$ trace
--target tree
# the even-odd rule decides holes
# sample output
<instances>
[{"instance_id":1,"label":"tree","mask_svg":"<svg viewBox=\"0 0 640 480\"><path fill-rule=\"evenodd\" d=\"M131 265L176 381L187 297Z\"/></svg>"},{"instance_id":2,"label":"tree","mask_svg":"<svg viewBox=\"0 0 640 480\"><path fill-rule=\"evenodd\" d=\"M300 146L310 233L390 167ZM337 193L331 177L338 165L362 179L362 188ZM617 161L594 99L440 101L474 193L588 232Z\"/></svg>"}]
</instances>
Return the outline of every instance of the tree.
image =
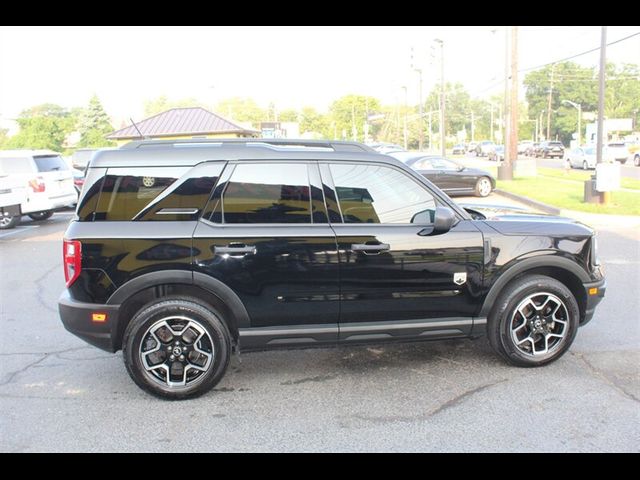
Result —
<instances>
[{"instance_id":1,"label":"tree","mask_svg":"<svg viewBox=\"0 0 640 480\"><path fill-rule=\"evenodd\" d=\"M112 145L115 143L104 138L114 130L110 123L108 115L104 110L96 94L94 94L89 101L89 105L81 117L79 129L81 136L79 144L80 147L100 147Z\"/></svg>"},{"instance_id":2,"label":"tree","mask_svg":"<svg viewBox=\"0 0 640 480\"><path fill-rule=\"evenodd\" d=\"M151 100L146 100L144 103L144 113L145 117L152 116L174 108L198 107L209 108L194 98L190 97L176 100L170 100L164 95L163 95Z\"/></svg>"},{"instance_id":3,"label":"tree","mask_svg":"<svg viewBox=\"0 0 640 480\"><path fill-rule=\"evenodd\" d=\"M379 101L373 97L350 94L342 97L334 101L330 108L330 114L331 120L340 139L354 139L358 141L364 141L364 125L368 120L368 115L379 112L381 109ZM379 129L379 125L373 125L369 132L370 136L374 137Z\"/></svg>"},{"instance_id":4,"label":"tree","mask_svg":"<svg viewBox=\"0 0 640 480\"><path fill-rule=\"evenodd\" d=\"M250 98L234 97L220 101L216 107L216 113L231 120L242 122L250 122L254 125L267 120L268 115L266 110L258 106L256 102Z\"/></svg>"},{"instance_id":5,"label":"tree","mask_svg":"<svg viewBox=\"0 0 640 480\"><path fill-rule=\"evenodd\" d=\"M0 148L3 148L3 146L7 141L9 137L7 136L8 130L9 129L4 128L0 128Z\"/></svg>"},{"instance_id":6,"label":"tree","mask_svg":"<svg viewBox=\"0 0 640 480\"><path fill-rule=\"evenodd\" d=\"M4 145L5 148L48 149L56 151L62 151L65 138L75 127L75 117L69 111L58 105L48 103L32 107L21 112L17 120L20 129L18 133L7 140Z\"/></svg>"},{"instance_id":7,"label":"tree","mask_svg":"<svg viewBox=\"0 0 640 480\"><path fill-rule=\"evenodd\" d=\"M330 121L328 117L320 113L313 107L303 107L300 114L300 130L301 134L306 134L318 138L333 138L333 133L330 129Z\"/></svg>"},{"instance_id":8,"label":"tree","mask_svg":"<svg viewBox=\"0 0 640 480\"><path fill-rule=\"evenodd\" d=\"M467 130L467 138L470 138L471 110L471 99L469 94L461 83L445 83L445 123L447 136L452 136L461 130ZM440 110L439 98L440 98L441 87L437 84L427 97L425 104L425 112ZM438 114L434 113L432 116L432 128L434 135L434 139L438 135L440 119Z\"/></svg>"},{"instance_id":9,"label":"tree","mask_svg":"<svg viewBox=\"0 0 640 480\"><path fill-rule=\"evenodd\" d=\"M617 68L614 64L607 64L607 80L605 94L605 116L608 118L633 118L640 109L640 66L633 64L624 64Z\"/></svg>"},{"instance_id":10,"label":"tree","mask_svg":"<svg viewBox=\"0 0 640 480\"><path fill-rule=\"evenodd\" d=\"M297 122L299 114L298 113L295 109L286 109L279 112L277 117L279 122Z\"/></svg>"}]
</instances>

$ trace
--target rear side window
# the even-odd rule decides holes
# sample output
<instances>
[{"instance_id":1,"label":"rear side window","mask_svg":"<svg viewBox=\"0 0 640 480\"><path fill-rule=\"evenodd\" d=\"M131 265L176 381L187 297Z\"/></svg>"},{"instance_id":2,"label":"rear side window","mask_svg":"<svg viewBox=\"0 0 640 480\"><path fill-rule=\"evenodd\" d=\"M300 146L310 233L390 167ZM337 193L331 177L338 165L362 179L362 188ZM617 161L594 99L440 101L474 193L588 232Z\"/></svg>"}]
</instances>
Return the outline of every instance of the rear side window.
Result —
<instances>
[{"instance_id":1,"label":"rear side window","mask_svg":"<svg viewBox=\"0 0 640 480\"><path fill-rule=\"evenodd\" d=\"M214 212L213 221L219 221L221 216L224 223L232 224L281 223L311 223L311 203L308 170L307 164L238 164L235 169L223 194L221 211Z\"/></svg>"},{"instance_id":2,"label":"rear side window","mask_svg":"<svg viewBox=\"0 0 640 480\"><path fill-rule=\"evenodd\" d=\"M45 172L58 171L69 170L69 167L60 155L48 155L46 156L33 156L38 169L38 171L43 173Z\"/></svg>"},{"instance_id":3,"label":"rear side window","mask_svg":"<svg viewBox=\"0 0 640 480\"><path fill-rule=\"evenodd\" d=\"M26 157L20 158L0 158L0 174L4 175L33 173L31 163L31 159Z\"/></svg>"},{"instance_id":4,"label":"rear side window","mask_svg":"<svg viewBox=\"0 0 640 480\"><path fill-rule=\"evenodd\" d=\"M125 221L132 220L178 179L190 168L159 167L157 168L109 168L102 182L102 186L95 213L94 220L100 221Z\"/></svg>"}]
</instances>

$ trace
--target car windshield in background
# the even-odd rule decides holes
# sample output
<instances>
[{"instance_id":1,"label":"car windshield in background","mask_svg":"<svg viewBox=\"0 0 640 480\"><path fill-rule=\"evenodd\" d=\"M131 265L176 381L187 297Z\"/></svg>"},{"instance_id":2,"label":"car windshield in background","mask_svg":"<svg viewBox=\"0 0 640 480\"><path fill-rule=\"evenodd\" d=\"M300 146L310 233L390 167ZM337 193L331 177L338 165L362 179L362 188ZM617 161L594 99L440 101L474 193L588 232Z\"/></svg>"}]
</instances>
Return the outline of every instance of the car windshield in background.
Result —
<instances>
[{"instance_id":1,"label":"car windshield in background","mask_svg":"<svg viewBox=\"0 0 640 480\"><path fill-rule=\"evenodd\" d=\"M47 156L38 156L34 157L37 167L39 172L45 172L58 171L69 170L68 166L61 156L57 155L49 155Z\"/></svg>"},{"instance_id":2,"label":"car windshield in background","mask_svg":"<svg viewBox=\"0 0 640 480\"><path fill-rule=\"evenodd\" d=\"M554 147L561 147L564 145L560 142L549 142L549 144L547 145Z\"/></svg>"}]
</instances>

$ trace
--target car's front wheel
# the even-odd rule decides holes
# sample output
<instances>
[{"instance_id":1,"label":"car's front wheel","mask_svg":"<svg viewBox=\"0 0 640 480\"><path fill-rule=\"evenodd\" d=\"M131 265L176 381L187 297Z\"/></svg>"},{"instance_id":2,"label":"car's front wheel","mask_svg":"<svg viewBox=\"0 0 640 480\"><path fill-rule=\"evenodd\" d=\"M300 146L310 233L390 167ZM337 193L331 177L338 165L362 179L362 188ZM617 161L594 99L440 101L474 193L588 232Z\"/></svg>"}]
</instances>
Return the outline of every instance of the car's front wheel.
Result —
<instances>
[{"instance_id":1,"label":"car's front wheel","mask_svg":"<svg viewBox=\"0 0 640 480\"><path fill-rule=\"evenodd\" d=\"M487 197L492 191L492 185L490 179L486 177L482 177L477 180L475 188L475 192L476 196L483 197Z\"/></svg>"},{"instance_id":2,"label":"car's front wheel","mask_svg":"<svg viewBox=\"0 0 640 480\"><path fill-rule=\"evenodd\" d=\"M587 161L583 161L582 166L583 170L588 170L588 165Z\"/></svg>"},{"instance_id":3,"label":"car's front wheel","mask_svg":"<svg viewBox=\"0 0 640 480\"><path fill-rule=\"evenodd\" d=\"M41 221L45 220L49 218L55 213L51 210L46 210L48 211L45 211L30 213L28 215L32 220L37 221Z\"/></svg>"},{"instance_id":4,"label":"car's front wheel","mask_svg":"<svg viewBox=\"0 0 640 480\"><path fill-rule=\"evenodd\" d=\"M638 167L640 167L640 155L635 155L634 158L634 165Z\"/></svg>"},{"instance_id":5,"label":"car's front wheel","mask_svg":"<svg viewBox=\"0 0 640 480\"><path fill-rule=\"evenodd\" d=\"M229 363L231 348L231 338L227 327L218 313L194 299L183 297L176 297L151 304L136 314L126 328L123 341L123 352L124 362L128 372L136 384L143 389L159 397L175 400L196 397L210 390L222 379Z\"/></svg>"},{"instance_id":6,"label":"car's front wheel","mask_svg":"<svg viewBox=\"0 0 640 480\"><path fill-rule=\"evenodd\" d=\"M571 345L577 332L579 321L579 310L577 302L571 291L562 283L550 277L539 275L530 275L513 282L500 296L488 319L487 332L490 344L497 353L510 363L522 367L532 367L544 365L561 357Z\"/></svg>"}]
</instances>

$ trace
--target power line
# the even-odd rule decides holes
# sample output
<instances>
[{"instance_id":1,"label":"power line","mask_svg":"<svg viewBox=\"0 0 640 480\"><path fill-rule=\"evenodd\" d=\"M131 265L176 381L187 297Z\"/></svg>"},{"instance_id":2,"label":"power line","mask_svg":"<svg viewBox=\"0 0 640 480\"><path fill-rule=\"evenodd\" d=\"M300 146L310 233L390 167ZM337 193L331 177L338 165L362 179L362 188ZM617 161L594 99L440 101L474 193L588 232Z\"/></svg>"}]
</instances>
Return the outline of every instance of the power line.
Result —
<instances>
[{"instance_id":1,"label":"power line","mask_svg":"<svg viewBox=\"0 0 640 480\"><path fill-rule=\"evenodd\" d=\"M576 58L580 56L600 50L600 46L592 49L558 60L540 65L538 66L521 69L520 68L519 72L523 72L537 69L557 63L564 62ZM629 39L635 36L640 35L640 31L632 34L612 42L609 43L605 46L610 46L621 42Z\"/></svg>"}]
</instances>

